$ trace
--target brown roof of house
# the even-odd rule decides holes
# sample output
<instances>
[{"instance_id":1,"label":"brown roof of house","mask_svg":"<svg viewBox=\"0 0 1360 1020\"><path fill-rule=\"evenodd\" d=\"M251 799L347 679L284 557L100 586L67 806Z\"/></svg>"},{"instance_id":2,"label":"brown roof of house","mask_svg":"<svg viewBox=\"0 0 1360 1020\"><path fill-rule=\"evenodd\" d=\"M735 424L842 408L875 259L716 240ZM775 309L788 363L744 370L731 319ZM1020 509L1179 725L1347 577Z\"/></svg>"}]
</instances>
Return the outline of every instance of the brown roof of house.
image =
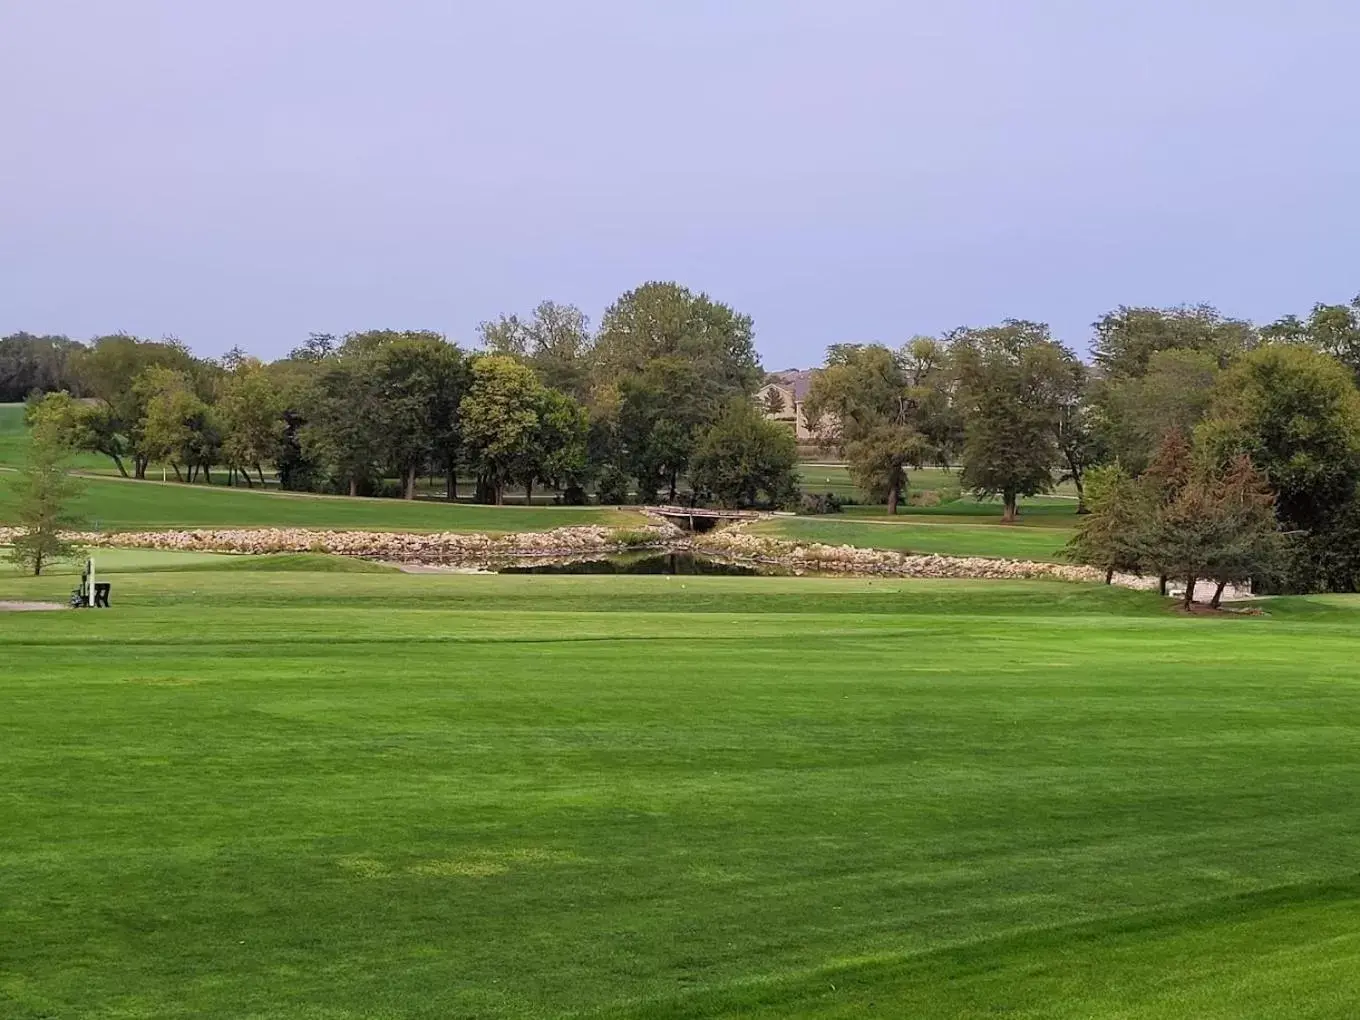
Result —
<instances>
[{"instance_id":1,"label":"brown roof of house","mask_svg":"<svg viewBox=\"0 0 1360 1020\"><path fill-rule=\"evenodd\" d=\"M790 369L771 373L767 377L767 382L774 382L792 389L795 400L801 401L805 398L810 387L813 371L809 369Z\"/></svg>"}]
</instances>

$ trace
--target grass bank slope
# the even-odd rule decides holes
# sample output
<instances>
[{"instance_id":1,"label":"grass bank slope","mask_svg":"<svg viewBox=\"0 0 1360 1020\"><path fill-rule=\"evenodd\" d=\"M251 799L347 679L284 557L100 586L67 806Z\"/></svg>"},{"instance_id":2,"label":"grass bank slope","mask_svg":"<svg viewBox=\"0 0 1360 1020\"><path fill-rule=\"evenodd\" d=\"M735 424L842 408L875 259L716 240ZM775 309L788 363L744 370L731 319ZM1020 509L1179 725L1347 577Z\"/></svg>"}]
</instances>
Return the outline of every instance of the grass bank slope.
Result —
<instances>
[{"instance_id":1,"label":"grass bank slope","mask_svg":"<svg viewBox=\"0 0 1360 1020\"><path fill-rule=\"evenodd\" d=\"M582 507L495 507L427 501L355 498L258 491L168 482L86 478L84 491L76 506L90 526L106 531L210 527L293 527L359 530L481 532L492 533L547 530L557 527L586 524L635 525L645 521L639 514L605 508ZM0 524L13 519L11 489L16 480L15 474L0 473Z\"/></svg>"},{"instance_id":2,"label":"grass bank slope","mask_svg":"<svg viewBox=\"0 0 1360 1020\"><path fill-rule=\"evenodd\" d=\"M0 403L0 467L18 467L24 464L28 440L24 419L25 405L21 403ZM72 465L79 470L116 472L116 468L108 457L87 453L80 453L73 456Z\"/></svg>"},{"instance_id":3,"label":"grass bank slope","mask_svg":"<svg viewBox=\"0 0 1360 1020\"><path fill-rule=\"evenodd\" d=\"M1040 583L917 582L858 579L337 575L295 570L151 570L130 560L110 611L0 616L0 757L5 824L0 830L0 1013L8 1017L717 1017L1354 1017L1360 1010L1360 887L1355 876L1360 714L1355 602L1274 600L1264 618L1177 617L1146 593ZM70 577L25 579L0 575L0 598L59 597Z\"/></svg>"}]
</instances>

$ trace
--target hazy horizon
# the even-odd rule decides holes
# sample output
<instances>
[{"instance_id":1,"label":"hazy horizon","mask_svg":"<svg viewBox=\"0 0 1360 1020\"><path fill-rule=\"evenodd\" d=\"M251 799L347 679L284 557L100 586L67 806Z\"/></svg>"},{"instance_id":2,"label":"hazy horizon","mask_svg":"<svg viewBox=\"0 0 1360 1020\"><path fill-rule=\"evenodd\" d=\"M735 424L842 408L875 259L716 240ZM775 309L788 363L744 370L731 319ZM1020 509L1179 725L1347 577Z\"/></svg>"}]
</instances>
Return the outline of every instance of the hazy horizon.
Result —
<instances>
[{"instance_id":1,"label":"hazy horizon","mask_svg":"<svg viewBox=\"0 0 1360 1020\"><path fill-rule=\"evenodd\" d=\"M1015 317L1049 321L1058 337L1084 352L1092 319L1119 304L1213 303L1226 313L1263 322L1360 291L1360 200L1355 197L1358 140L1348 72L1360 11L1342 2L1031 2L695 2L680 8L615 0L495 4L316 2L189 5L153 1L25 0L0 11L0 124L8 155L0 164L0 332L173 334L204 356L235 346L276 358L314 331L429 327L472 346L478 322L550 299L579 305L594 321L619 293L650 279L674 279L752 315L766 368L816 365L830 342L883 341Z\"/></svg>"}]
</instances>

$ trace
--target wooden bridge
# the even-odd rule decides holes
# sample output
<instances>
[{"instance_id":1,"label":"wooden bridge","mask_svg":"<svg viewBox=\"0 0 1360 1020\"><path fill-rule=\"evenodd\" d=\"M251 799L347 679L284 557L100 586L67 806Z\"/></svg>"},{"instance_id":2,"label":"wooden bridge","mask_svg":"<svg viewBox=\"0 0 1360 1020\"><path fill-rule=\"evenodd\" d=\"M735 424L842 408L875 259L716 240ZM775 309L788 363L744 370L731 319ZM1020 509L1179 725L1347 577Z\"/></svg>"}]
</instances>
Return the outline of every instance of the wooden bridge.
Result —
<instances>
[{"instance_id":1,"label":"wooden bridge","mask_svg":"<svg viewBox=\"0 0 1360 1020\"><path fill-rule=\"evenodd\" d=\"M749 521L760 520L766 515L756 511L750 511L684 507L680 506L651 506L640 508L646 513L662 517L690 531L707 531L724 521Z\"/></svg>"}]
</instances>

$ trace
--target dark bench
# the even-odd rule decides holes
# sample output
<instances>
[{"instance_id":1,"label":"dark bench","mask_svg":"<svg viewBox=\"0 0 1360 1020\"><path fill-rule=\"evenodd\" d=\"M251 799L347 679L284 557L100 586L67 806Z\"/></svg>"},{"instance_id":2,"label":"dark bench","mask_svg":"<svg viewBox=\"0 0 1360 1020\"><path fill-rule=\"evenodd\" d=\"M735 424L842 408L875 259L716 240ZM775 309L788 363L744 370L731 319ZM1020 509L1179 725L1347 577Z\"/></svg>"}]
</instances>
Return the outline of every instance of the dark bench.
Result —
<instances>
[{"instance_id":1,"label":"dark bench","mask_svg":"<svg viewBox=\"0 0 1360 1020\"><path fill-rule=\"evenodd\" d=\"M84 582L78 588L73 591L70 600L70 605L75 608L108 608L110 604L111 583L105 582L96 582L94 586L94 599L92 604L88 596L88 583Z\"/></svg>"}]
</instances>

